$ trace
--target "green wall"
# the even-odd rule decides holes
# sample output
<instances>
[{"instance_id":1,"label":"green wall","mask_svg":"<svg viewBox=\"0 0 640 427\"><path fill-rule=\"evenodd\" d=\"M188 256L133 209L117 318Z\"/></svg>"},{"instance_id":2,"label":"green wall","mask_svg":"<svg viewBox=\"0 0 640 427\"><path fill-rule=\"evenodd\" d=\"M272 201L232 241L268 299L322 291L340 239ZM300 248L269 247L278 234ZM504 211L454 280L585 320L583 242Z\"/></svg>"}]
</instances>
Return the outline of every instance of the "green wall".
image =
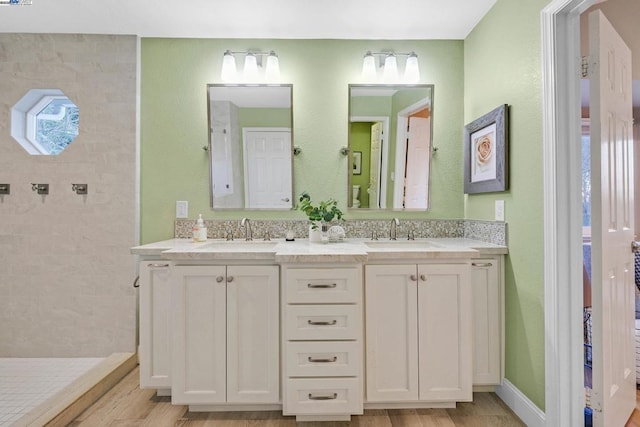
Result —
<instances>
[{"instance_id":1,"label":"green wall","mask_svg":"<svg viewBox=\"0 0 640 427\"><path fill-rule=\"evenodd\" d=\"M278 127L291 128L291 110L288 108L238 108L238 120L240 128L249 127Z\"/></svg>"},{"instance_id":2,"label":"green wall","mask_svg":"<svg viewBox=\"0 0 640 427\"><path fill-rule=\"evenodd\" d=\"M510 104L509 161L510 188L507 192L465 196L465 217L471 219L492 220L494 216L494 200L505 199L505 219L508 224L509 255L506 264L506 378L543 410L545 406L544 361L543 207L541 49L540 13L550 0L498 0L491 10L469 35L464 43L465 59L465 124L472 121L502 104Z\"/></svg>"},{"instance_id":3,"label":"green wall","mask_svg":"<svg viewBox=\"0 0 640 427\"><path fill-rule=\"evenodd\" d=\"M464 107L463 40L409 41L201 39L170 39L142 38L141 43L141 242L146 243L172 237L176 200L188 200L190 219L201 213L205 219L234 219L248 216L253 219L304 218L301 212L250 211L211 211L209 204L209 171L207 153L201 149L208 144L206 84L219 83L222 58L224 50L275 50L279 56L283 83L293 83L293 143L302 149L302 153L294 158L294 190L296 195L305 190L309 191L313 199L337 198L340 207L346 210L348 194L347 187L348 159L338 152L348 141L348 84L361 83L362 58L366 51L393 50L399 52L415 51L420 59L421 83L435 84L438 117L434 124L434 142L441 148L432 166L432 210L428 212L372 212L353 210L347 212L347 218L462 218L464 213L461 170L462 158L460 141Z\"/></svg>"},{"instance_id":4,"label":"green wall","mask_svg":"<svg viewBox=\"0 0 640 427\"><path fill-rule=\"evenodd\" d=\"M223 50L275 49L280 57L283 82L293 84L293 132L295 144L304 150L294 161L295 193L308 190L314 199L335 197L344 209L347 201L347 160L338 150L348 142L348 83L360 83L361 58L367 50L416 51L420 59L421 83L434 84L433 144L440 148L432 163L432 210L428 212L372 212L353 210L347 211L347 218L463 218L492 220L495 199L504 199L510 251L506 264L506 377L540 408L544 409L543 225L542 202L542 156L540 50L540 12L549 0L498 0L495 6L464 41L259 40L243 39L142 39L141 114L141 242L146 243L172 237L176 200L189 200L189 216L194 219L200 211L205 218L234 219L247 215L254 219L305 218L300 212L210 211L208 158L202 147L207 145L206 84L218 82ZM510 188L508 192L462 196L462 126L504 103L511 105L509 156Z\"/></svg>"}]
</instances>

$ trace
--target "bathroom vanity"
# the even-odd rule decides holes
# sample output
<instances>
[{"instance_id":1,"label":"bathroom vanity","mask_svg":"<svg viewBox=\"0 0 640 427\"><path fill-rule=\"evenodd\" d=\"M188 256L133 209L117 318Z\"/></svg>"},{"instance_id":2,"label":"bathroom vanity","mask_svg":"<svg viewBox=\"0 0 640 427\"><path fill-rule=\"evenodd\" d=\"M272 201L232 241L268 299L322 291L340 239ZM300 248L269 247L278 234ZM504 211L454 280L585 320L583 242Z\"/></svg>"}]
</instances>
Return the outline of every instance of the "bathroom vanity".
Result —
<instances>
[{"instance_id":1,"label":"bathroom vanity","mask_svg":"<svg viewBox=\"0 0 640 427\"><path fill-rule=\"evenodd\" d=\"M133 248L131 252L140 256L140 387L158 389L158 394L171 395L172 403L188 405L191 411L280 410L300 421L346 420L368 408L421 408L454 407L457 401L472 401L472 390L487 391L500 384L503 376L503 259L507 247L463 238L439 238L408 241L349 239L340 243L321 244L305 241L213 241L194 243L187 239L174 239Z\"/></svg>"}]
</instances>

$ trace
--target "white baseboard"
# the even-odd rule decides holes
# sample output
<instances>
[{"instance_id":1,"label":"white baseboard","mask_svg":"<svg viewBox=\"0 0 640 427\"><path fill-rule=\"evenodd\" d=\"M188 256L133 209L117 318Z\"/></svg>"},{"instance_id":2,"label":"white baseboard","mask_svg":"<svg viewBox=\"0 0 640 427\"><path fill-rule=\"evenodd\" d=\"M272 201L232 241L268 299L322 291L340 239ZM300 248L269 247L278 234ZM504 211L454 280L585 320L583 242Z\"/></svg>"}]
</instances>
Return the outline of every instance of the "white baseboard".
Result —
<instances>
[{"instance_id":1,"label":"white baseboard","mask_svg":"<svg viewBox=\"0 0 640 427\"><path fill-rule=\"evenodd\" d=\"M545 418L545 413L541 410L532 402L516 387L506 379L503 379L503 382L501 386L497 387L496 393L515 414L529 427L545 427L546 423Z\"/></svg>"}]
</instances>

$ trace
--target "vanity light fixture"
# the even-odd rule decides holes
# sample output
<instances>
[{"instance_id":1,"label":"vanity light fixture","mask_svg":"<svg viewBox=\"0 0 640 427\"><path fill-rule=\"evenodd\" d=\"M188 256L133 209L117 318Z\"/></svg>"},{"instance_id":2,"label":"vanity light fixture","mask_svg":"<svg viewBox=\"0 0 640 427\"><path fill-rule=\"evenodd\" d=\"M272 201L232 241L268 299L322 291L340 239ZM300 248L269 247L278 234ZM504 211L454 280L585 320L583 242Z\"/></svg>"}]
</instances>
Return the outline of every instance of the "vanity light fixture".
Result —
<instances>
[{"instance_id":1,"label":"vanity light fixture","mask_svg":"<svg viewBox=\"0 0 640 427\"><path fill-rule=\"evenodd\" d=\"M267 83L279 83L280 79L280 75L279 60L277 54L272 50L268 52L242 51L237 51L225 50L223 57L223 61L221 73L221 80L226 83L237 83L241 82L250 83L260 83L262 79ZM236 64L235 55L244 55L244 62L242 76L238 74ZM266 56L264 78L261 77L260 69L262 68L262 58Z\"/></svg>"},{"instance_id":2,"label":"vanity light fixture","mask_svg":"<svg viewBox=\"0 0 640 427\"><path fill-rule=\"evenodd\" d=\"M379 83L392 84L396 83L415 84L419 82L420 76L418 58L416 53L412 51L408 53L380 52L375 52L367 51L363 59L362 78L365 83ZM400 78L397 59L399 56L406 57L405 66L405 70L402 78ZM379 65L382 69L382 77L378 76L376 61L376 55L379 60Z\"/></svg>"}]
</instances>

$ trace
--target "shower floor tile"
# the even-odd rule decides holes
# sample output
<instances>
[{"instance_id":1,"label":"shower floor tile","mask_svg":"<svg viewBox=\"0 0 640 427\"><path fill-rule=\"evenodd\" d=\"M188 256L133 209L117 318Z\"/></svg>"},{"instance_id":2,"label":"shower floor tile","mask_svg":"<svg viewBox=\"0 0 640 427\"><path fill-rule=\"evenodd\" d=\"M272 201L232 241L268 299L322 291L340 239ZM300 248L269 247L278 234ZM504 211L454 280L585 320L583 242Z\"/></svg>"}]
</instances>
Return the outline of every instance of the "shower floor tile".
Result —
<instances>
[{"instance_id":1,"label":"shower floor tile","mask_svg":"<svg viewBox=\"0 0 640 427\"><path fill-rule=\"evenodd\" d=\"M0 427L7 427L12 425L26 414L71 383L103 360L105 358L0 358Z\"/></svg>"}]
</instances>

